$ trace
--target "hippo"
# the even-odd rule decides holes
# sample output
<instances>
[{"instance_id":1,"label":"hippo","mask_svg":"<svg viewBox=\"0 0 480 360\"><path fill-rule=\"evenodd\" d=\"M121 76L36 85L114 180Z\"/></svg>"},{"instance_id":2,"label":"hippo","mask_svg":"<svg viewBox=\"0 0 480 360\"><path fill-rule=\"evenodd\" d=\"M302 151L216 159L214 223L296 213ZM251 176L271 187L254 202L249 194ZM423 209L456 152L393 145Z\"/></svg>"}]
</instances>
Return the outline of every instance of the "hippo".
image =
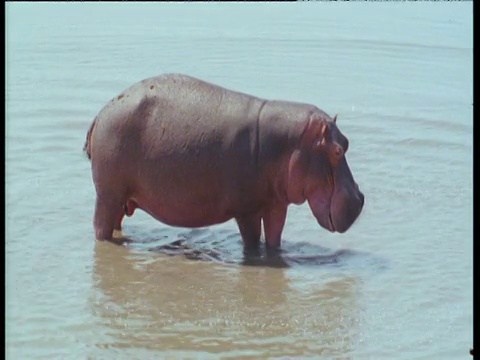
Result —
<instances>
[{"instance_id":1,"label":"hippo","mask_svg":"<svg viewBox=\"0 0 480 360\"><path fill-rule=\"evenodd\" d=\"M170 226L191 228L211 226L235 219L245 248L259 247L263 225L264 239L267 248L279 248L289 205L307 202L319 225L329 231L342 233L348 230L362 212L364 197L353 177L345 156L350 144L337 126L336 115L332 118L316 106L304 103L279 100L267 100L224 88L184 74L164 74L137 82L107 103L94 119L87 133L84 150L91 163L92 176L96 191L96 201L93 222L96 240L110 240L120 234L124 215L131 216L138 207L159 221Z\"/></svg>"}]
</instances>

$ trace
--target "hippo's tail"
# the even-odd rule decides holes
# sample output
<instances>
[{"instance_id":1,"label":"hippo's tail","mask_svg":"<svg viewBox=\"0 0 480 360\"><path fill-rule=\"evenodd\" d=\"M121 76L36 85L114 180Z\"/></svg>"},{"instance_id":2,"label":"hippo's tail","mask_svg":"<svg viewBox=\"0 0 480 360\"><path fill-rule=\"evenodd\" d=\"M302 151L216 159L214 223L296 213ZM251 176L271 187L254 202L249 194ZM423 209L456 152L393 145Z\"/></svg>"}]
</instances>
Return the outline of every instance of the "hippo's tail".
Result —
<instances>
[{"instance_id":1,"label":"hippo's tail","mask_svg":"<svg viewBox=\"0 0 480 360\"><path fill-rule=\"evenodd\" d=\"M83 150L86 154L89 160L90 158L91 160L91 146L90 141L92 132L97 120L97 118L95 118L92 123L88 131L86 136L86 140L84 145Z\"/></svg>"}]
</instances>

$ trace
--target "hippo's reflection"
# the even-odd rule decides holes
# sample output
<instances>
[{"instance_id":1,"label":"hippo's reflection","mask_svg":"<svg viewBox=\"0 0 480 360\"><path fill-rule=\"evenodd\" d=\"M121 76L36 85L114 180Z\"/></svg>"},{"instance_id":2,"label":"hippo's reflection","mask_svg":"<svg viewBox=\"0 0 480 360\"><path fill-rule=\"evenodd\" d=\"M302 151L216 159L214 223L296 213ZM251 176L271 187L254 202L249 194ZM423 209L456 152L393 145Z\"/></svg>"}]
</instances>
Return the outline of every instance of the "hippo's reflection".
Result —
<instances>
[{"instance_id":1,"label":"hippo's reflection","mask_svg":"<svg viewBox=\"0 0 480 360\"><path fill-rule=\"evenodd\" d=\"M92 301L93 311L114 341L99 339L98 347L118 347L143 351L174 355L196 352L240 354L249 354L255 357L297 356L316 354L348 356L356 330L358 316L355 295L359 284L355 277L338 274L334 277L325 272L320 272L314 286L302 283L300 272L293 273L272 267L224 266L209 262L189 261L182 257L165 255L144 251L135 251L124 246L116 246L107 242L97 242L95 246L95 258L94 273L96 288ZM305 273L311 279L313 269L309 268Z\"/></svg>"}]
</instances>

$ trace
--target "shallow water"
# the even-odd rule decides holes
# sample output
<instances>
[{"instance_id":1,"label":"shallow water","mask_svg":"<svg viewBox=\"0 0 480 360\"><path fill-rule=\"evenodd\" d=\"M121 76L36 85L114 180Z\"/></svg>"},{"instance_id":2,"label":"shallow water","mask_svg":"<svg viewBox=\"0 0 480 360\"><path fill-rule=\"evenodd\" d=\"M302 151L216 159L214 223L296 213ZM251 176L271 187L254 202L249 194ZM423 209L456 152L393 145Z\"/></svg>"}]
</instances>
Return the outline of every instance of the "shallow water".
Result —
<instances>
[{"instance_id":1,"label":"shallow water","mask_svg":"<svg viewBox=\"0 0 480 360\"><path fill-rule=\"evenodd\" d=\"M6 352L9 359L297 358L356 359L465 359L472 344L472 222L472 119L473 86L472 2L377 3L342 3L308 2L283 4L197 4L193 3L119 4L53 4L11 3L7 5L6 106ZM125 233L131 241L121 246L95 242L92 221L95 194L88 161L81 150L90 122L105 103L136 81L165 72L183 72L232 89L264 97L313 103L331 114L339 113L338 127L350 138L348 162L367 200L362 216L346 234L331 234L318 226L307 206L290 206L281 253L244 256L235 222L195 230L167 227L139 211L125 221ZM163 245L176 241L192 250L177 257L178 249L167 251Z\"/></svg>"}]
</instances>

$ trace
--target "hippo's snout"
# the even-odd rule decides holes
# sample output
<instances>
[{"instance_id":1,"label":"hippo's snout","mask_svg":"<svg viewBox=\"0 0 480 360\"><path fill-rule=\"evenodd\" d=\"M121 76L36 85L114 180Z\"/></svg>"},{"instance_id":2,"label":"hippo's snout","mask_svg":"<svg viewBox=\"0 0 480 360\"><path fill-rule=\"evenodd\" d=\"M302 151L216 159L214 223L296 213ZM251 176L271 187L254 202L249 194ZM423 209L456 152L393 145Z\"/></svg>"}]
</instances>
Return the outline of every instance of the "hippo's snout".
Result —
<instances>
[{"instance_id":1,"label":"hippo's snout","mask_svg":"<svg viewBox=\"0 0 480 360\"><path fill-rule=\"evenodd\" d=\"M353 191L340 191L333 196L331 207L331 218L334 231L341 233L346 232L353 224L359 216L362 211L365 201L365 196L359 189L356 183Z\"/></svg>"}]
</instances>

